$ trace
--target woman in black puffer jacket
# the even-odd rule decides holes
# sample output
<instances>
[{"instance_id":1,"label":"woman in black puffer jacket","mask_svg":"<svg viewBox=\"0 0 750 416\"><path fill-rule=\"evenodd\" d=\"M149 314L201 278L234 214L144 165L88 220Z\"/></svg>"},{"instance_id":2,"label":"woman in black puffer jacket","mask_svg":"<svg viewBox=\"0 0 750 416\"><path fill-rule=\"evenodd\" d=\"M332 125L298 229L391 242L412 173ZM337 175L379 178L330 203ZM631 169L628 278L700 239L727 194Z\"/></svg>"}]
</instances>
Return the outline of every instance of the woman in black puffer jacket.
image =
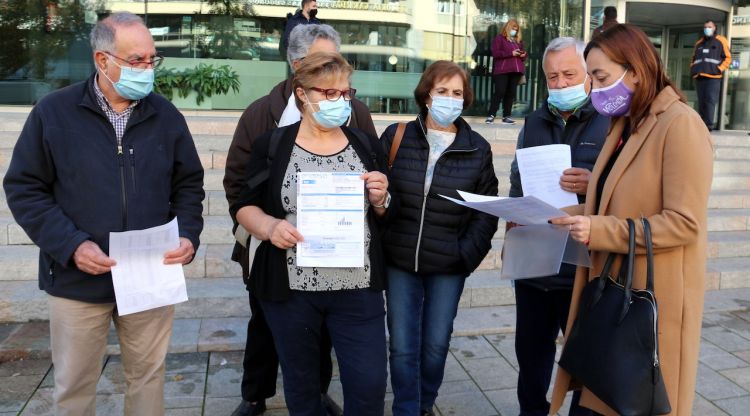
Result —
<instances>
[{"instance_id":1,"label":"woman in black puffer jacket","mask_svg":"<svg viewBox=\"0 0 750 416\"><path fill-rule=\"evenodd\" d=\"M456 204L438 195L458 197L457 190L484 195L497 195L498 183L494 170L490 145L460 117L461 111L471 105L473 98L466 72L453 62L437 61L425 71L415 91L415 98L421 110L416 120L407 124L389 175L392 203L388 211L388 225L383 241L388 267L387 309L390 338L390 362L394 416L430 415L442 380L454 320L466 277L476 269L491 247L491 240L498 226L498 218ZM381 138L386 152L390 151L398 126L394 124L388 127Z\"/></svg>"}]
</instances>

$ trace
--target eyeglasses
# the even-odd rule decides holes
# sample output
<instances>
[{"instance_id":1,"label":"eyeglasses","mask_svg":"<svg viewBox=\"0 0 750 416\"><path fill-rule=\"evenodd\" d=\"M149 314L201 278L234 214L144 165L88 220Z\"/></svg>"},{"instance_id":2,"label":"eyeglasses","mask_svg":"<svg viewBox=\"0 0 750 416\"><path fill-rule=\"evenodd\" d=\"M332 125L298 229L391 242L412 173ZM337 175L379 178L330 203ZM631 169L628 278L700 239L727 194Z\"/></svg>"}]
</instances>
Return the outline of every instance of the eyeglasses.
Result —
<instances>
[{"instance_id":1,"label":"eyeglasses","mask_svg":"<svg viewBox=\"0 0 750 416\"><path fill-rule=\"evenodd\" d=\"M335 101L339 99L343 95L345 101L349 101L354 98L357 90L353 88L347 90L329 89L323 89L315 87L311 87L310 89L317 92L324 94L327 100L331 101Z\"/></svg>"},{"instance_id":2,"label":"eyeglasses","mask_svg":"<svg viewBox=\"0 0 750 416\"><path fill-rule=\"evenodd\" d=\"M140 59L128 60L121 58L109 52L103 51L108 55L120 61L124 62L136 72L140 72L149 68L156 68L160 66L164 58L164 57L158 54L152 57L150 61Z\"/></svg>"}]
</instances>

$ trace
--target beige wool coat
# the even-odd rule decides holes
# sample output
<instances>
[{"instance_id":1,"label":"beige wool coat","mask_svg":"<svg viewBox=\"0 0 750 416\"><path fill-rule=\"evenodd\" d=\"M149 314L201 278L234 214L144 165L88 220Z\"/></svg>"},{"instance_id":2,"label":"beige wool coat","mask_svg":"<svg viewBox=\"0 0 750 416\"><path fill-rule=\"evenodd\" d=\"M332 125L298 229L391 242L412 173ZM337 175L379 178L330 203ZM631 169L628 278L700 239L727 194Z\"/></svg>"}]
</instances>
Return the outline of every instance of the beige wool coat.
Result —
<instances>
[{"instance_id":1,"label":"beige wool coat","mask_svg":"<svg viewBox=\"0 0 750 416\"><path fill-rule=\"evenodd\" d=\"M713 149L709 132L696 112L680 101L678 95L670 86L658 94L641 126L625 144L605 183L599 208L595 210L598 178L615 150L624 127L624 120L620 119L612 128L593 170L588 188L583 214L591 216L590 244L592 269L579 268L576 276L566 334L577 316L580 297L583 287L600 273L609 252L628 253L628 218L638 219L645 216L651 224L655 257L655 292L659 309L659 345L661 368L672 410L671 415L691 415L695 387L705 286L707 230L707 206L713 171ZM558 411L567 391L576 387L576 382L563 368L558 368L552 399L551 415ZM633 288L645 288L646 262L642 224L637 220L637 253ZM584 387L580 404L606 415L617 415ZM619 270L618 262L611 270Z\"/></svg>"}]
</instances>

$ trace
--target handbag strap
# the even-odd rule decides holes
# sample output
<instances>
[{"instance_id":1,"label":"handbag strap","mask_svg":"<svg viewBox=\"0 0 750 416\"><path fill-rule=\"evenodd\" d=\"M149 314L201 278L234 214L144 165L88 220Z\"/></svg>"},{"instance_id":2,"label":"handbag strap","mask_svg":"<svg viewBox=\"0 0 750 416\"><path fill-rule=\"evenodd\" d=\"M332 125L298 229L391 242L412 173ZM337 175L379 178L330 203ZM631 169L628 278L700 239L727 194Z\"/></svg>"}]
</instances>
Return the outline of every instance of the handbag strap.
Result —
<instances>
[{"instance_id":1,"label":"handbag strap","mask_svg":"<svg viewBox=\"0 0 750 416\"><path fill-rule=\"evenodd\" d=\"M406 123L398 123L396 132L393 141L389 150L388 161L388 170L392 169L396 156L405 132Z\"/></svg>"},{"instance_id":2,"label":"handbag strap","mask_svg":"<svg viewBox=\"0 0 750 416\"><path fill-rule=\"evenodd\" d=\"M646 289L653 293L654 291L654 269L653 248L652 237L650 225L649 221L645 218L641 219L643 225L647 256L647 282Z\"/></svg>"},{"instance_id":3,"label":"handbag strap","mask_svg":"<svg viewBox=\"0 0 750 416\"><path fill-rule=\"evenodd\" d=\"M633 277L634 271L636 246L635 242L636 238L636 229L634 220L628 218L627 221L629 233L627 264L627 270L625 274L624 290L623 303L619 321L621 323L627 314L631 300Z\"/></svg>"}]
</instances>

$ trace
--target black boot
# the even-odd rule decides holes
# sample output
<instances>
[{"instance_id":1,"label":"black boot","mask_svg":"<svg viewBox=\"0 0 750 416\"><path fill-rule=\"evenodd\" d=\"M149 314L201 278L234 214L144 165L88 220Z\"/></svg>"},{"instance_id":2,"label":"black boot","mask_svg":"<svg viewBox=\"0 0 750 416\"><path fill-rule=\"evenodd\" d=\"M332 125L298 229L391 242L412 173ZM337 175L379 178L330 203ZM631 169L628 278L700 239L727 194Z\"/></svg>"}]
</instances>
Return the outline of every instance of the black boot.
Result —
<instances>
[{"instance_id":1,"label":"black boot","mask_svg":"<svg viewBox=\"0 0 750 416\"><path fill-rule=\"evenodd\" d=\"M243 400L230 416L255 416L263 414L266 410L266 406L265 401L259 401L255 403L248 402L248 401Z\"/></svg>"}]
</instances>

